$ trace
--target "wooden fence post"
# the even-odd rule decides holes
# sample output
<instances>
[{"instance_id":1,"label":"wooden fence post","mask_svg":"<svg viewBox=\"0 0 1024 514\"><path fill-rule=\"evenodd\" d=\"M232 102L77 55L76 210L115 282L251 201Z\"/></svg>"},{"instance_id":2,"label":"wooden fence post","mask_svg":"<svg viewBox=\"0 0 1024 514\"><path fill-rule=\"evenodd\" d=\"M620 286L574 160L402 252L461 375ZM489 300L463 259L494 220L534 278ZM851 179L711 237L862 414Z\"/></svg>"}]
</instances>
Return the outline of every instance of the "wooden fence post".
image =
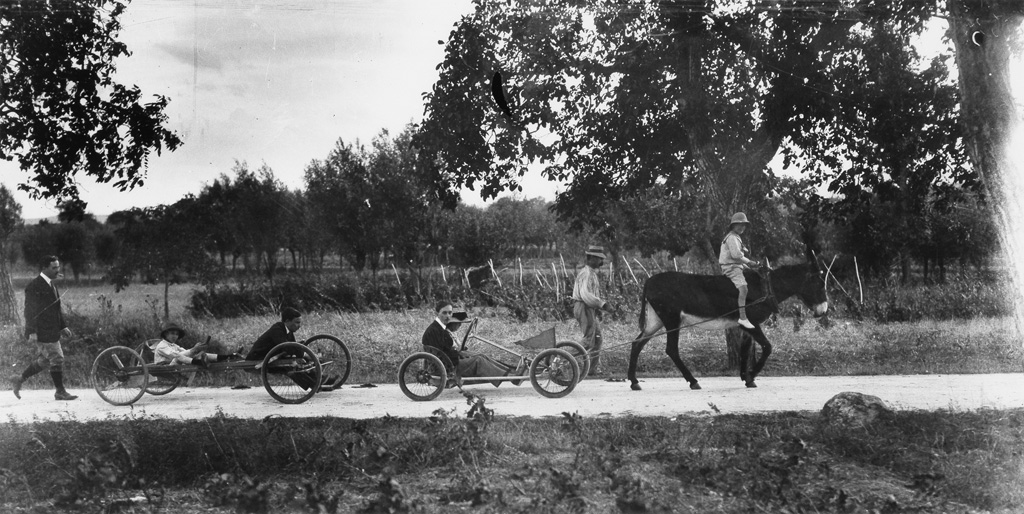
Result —
<instances>
[{"instance_id":1,"label":"wooden fence post","mask_svg":"<svg viewBox=\"0 0 1024 514\"><path fill-rule=\"evenodd\" d=\"M634 283L638 285L639 283L631 267L625 257L624 255L623 257L622 257L634 281Z\"/></svg>"}]
</instances>

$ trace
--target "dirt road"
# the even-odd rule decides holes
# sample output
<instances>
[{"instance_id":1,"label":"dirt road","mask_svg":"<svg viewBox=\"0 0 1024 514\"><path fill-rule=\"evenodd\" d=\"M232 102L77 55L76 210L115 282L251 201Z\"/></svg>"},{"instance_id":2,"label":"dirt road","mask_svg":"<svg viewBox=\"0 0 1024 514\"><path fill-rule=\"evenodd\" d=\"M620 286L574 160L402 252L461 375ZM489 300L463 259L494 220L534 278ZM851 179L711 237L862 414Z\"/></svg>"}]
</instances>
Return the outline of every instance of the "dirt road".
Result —
<instances>
[{"instance_id":1,"label":"dirt road","mask_svg":"<svg viewBox=\"0 0 1024 514\"><path fill-rule=\"evenodd\" d=\"M717 410L722 413L778 411L818 411L835 393L854 391L878 396L896 410L935 409L970 410L981 408L1024 408L1024 374L986 374L979 375L850 376L832 377L759 377L757 389L746 389L737 377L709 377L701 379L702 391L690 391L682 378L647 379L642 381L643 392L630 391L628 383L586 379L571 395L561 399L547 399L536 393L528 383L517 387L505 384L498 388L488 385L470 386L467 390L486 397L488 405L500 416L558 416L563 412L575 412L585 417L634 415L667 416ZM70 402L55 402L52 390L24 390L20 402L8 391L0 391L0 415L7 421L28 422L47 420L89 420L126 417L162 417L174 419L194 419L212 416L219 411L231 417L262 418L266 416L371 418L389 415L399 417L427 417L436 409L466 410L466 402L456 389L447 390L438 399L428 402L413 402L406 398L396 384L382 384L377 387L364 388L348 385L337 391L319 394L302 405L284 405L275 401L261 388L234 390L227 388L181 388L166 396L157 397L146 395L131 407L119 407L107 404L91 389L73 390L81 398Z\"/></svg>"}]
</instances>

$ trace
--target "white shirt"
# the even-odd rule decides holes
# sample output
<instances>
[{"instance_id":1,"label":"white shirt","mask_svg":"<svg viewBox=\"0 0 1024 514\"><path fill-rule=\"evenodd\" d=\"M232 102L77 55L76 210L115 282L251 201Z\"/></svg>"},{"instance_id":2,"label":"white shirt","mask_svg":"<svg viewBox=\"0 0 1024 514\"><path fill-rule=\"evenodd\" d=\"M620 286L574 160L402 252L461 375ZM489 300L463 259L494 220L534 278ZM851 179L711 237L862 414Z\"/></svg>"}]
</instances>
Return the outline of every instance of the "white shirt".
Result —
<instances>
[{"instance_id":1,"label":"white shirt","mask_svg":"<svg viewBox=\"0 0 1024 514\"><path fill-rule=\"evenodd\" d=\"M590 308L599 309L603 307L605 303L600 297L600 290L599 275L597 270L589 266L585 266L577 275L575 282L572 296L573 300L582 302Z\"/></svg>"}]
</instances>

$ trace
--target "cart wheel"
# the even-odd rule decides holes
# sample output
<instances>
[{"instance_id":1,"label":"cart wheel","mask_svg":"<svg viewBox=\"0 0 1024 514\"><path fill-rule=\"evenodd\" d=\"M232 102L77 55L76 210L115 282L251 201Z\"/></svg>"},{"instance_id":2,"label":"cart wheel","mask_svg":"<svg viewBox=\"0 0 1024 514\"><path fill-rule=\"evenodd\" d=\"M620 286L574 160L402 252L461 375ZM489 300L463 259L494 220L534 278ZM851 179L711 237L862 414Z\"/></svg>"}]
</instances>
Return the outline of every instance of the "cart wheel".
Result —
<instances>
[{"instance_id":1,"label":"cart wheel","mask_svg":"<svg viewBox=\"0 0 1024 514\"><path fill-rule=\"evenodd\" d=\"M176 373L161 373L156 371L151 364L148 367L150 374L145 391L146 393L158 396L167 394L173 391L181 384L182 378L180 374ZM154 354L148 343L143 343L134 349L142 358L145 362L153 362L154 358Z\"/></svg>"},{"instance_id":2,"label":"cart wheel","mask_svg":"<svg viewBox=\"0 0 1024 514\"><path fill-rule=\"evenodd\" d=\"M320 362L312 350L302 344L293 342L286 342L273 347L263 360L261 371L261 375L264 386L270 395L281 403L292 404L300 404L312 397L319 390L322 374Z\"/></svg>"},{"instance_id":3,"label":"cart wheel","mask_svg":"<svg viewBox=\"0 0 1024 514\"><path fill-rule=\"evenodd\" d=\"M400 366L398 376L400 388L407 397L415 401L429 401L439 396L444 389L448 379L447 373L444 365L438 357L426 352L418 352L406 358Z\"/></svg>"},{"instance_id":4,"label":"cart wheel","mask_svg":"<svg viewBox=\"0 0 1024 514\"><path fill-rule=\"evenodd\" d=\"M139 354L128 347L117 346L103 350L97 357L94 362L91 375L94 388L101 397L110 404L122 406L132 404L142 397L145 392L149 378L147 366Z\"/></svg>"},{"instance_id":5,"label":"cart wheel","mask_svg":"<svg viewBox=\"0 0 1024 514\"><path fill-rule=\"evenodd\" d=\"M580 380L580 373L577 361L567 351L556 348L550 348L539 353L530 365L530 380L535 390L542 395L549 398L560 398L569 394Z\"/></svg>"},{"instance_id":6,"label":"cart wheel","mask_svg":"<svg viewBox=\"0 0 1024 514\"><path fill-rule=\"evenodd\" d=\"M150 378L144 391L149 394L158 396L168 394L177 388L183 382L183 377L177 373L162 373L156 374L150 373Z\"/></svg>"},{"instance_id":7,"label":"cart wheel","mask_svg":"<svg viewBox=\"0 0 1024 514\"><path fill-rule=\"evenodd\" d=\"M333 375L340 376L340 381L335 385L339 386L345 383L350 373L352 364L349 351L346 345L338 338L330 335L316 335L306 340L305 345L310 348L320 361L323 375L329 378Z\"/></svg>"},{"instance_id":8,"label":"cart wheel","mask_svg":"<svg viewBox=\"0 0 1024 514\"><path fill-rule=\"evenodd\" d=\"M588 351L579 343L570 341L557 342L556 347L566 351L576 360L580 370L580 380L586 378L589 374L591 366L591 360Z\"/></svg>"}]
</instances>

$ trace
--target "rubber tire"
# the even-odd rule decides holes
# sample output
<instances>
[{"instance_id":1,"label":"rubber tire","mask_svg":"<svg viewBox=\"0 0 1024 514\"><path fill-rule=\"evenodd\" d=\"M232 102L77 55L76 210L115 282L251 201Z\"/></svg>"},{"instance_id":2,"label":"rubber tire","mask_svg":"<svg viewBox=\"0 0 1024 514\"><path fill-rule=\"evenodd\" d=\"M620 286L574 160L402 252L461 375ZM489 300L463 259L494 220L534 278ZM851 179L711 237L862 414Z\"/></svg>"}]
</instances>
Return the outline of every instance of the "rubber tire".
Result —
<instances>
[{"instance_id":1,"label":"rubber tire","mask_svg":"<svg viewBox=\"0 0 1024 514\"><path fill-rule=\"evenodd\" d=\"M95 390L103 400L113 405L123 406L133 404L142 397L145 393L149 378L148 367L139 353L130 348L122 346L115 346L102 351L94 361L91 372L91 379Z\"/></svg>"},{"instance_id":2,"label":"rubber tire","mask_svg":"<svg viewBox=\"0 0 1024 514\"><path fill-rule=\"evenodd\" d=\"M302 344L294 342L286 342L273 347L264 358L260 372L263 384L268 393L279 402L287 404L301 404L313 397L319 389L322 377L322 368L316 356L309 348ZM302 358L312 363L312 369L308 370L312 372L317 386L304 390L285 374L285 369L289 369L293 366L275 365L272 361L275 357L285 351L297 353L301 353ZM287 359L295 357L283 357Z\"/></svg>"},{"instance_id":3,"label":"rubber tire","mask_svg":"<svg viewBox=\"0 0 1024 514\"><path fill-rule=\"evenodd\" d=\"M582 344L572 341L562 341L557 343L556 342L556 347L564 350L570 353L575 358L580 369L580 380L582 380L588 376L591 368L591 360L588 352Z\"/></svg>"},{"instance_id":4,"label":"rubber tire","mask_svg":"<svg viewBox=\"0 0 1024 514\"><path fill-rule=\"evenodd\" d=\"M532 361L530 365L530 380L535 390L542 395L549 398L561 398L571 393L580 380L580 373L579 366L575 358L565 350L554 348L549 348L539 353ZM570 376L563 376L566 371L572 372Z\"/></svg>"},{"instance_id":5,"label":"rubber tire","mask_svg":"<svg viewBox=\"0 0 1024 514\"><path fill-rule=\"evenodd\" d=\"M337 386L344 384L348 380L352 365L349 348L338 338L330 335L323 334L313 336L305 341L305 345L310 348L320 361L323 368L323 374L328 377L332 374L338 374L341 378Z\"/></svg>"},{"instance_id":6,"label":"rubber tire","mask_svg":"<svg viewBox=\"0 0 1024 514\"><path fill-rule=\"evenodd\" d=\"M155 396L160 396L168 394L173 391L182 384L184 380L182 376L177 373L173 373L154 375L151 373L145 392Z\"/></svg>"},{"instance_id":7,"label":"rubber tire","mask_svg":"<svg viewBox=\"0 0 1024 514\"><path fill-rule=\"evenodd\" d=\"M445 388L448 379L448 375L444 365L438 357L428 352L419 352L411 355L404 360L399 367L398 376L399 387L406 396L414 401L428 401L437 398ZM430 384L431 379L438 380L435 385Z\"/></svg>"}]
</instances>

